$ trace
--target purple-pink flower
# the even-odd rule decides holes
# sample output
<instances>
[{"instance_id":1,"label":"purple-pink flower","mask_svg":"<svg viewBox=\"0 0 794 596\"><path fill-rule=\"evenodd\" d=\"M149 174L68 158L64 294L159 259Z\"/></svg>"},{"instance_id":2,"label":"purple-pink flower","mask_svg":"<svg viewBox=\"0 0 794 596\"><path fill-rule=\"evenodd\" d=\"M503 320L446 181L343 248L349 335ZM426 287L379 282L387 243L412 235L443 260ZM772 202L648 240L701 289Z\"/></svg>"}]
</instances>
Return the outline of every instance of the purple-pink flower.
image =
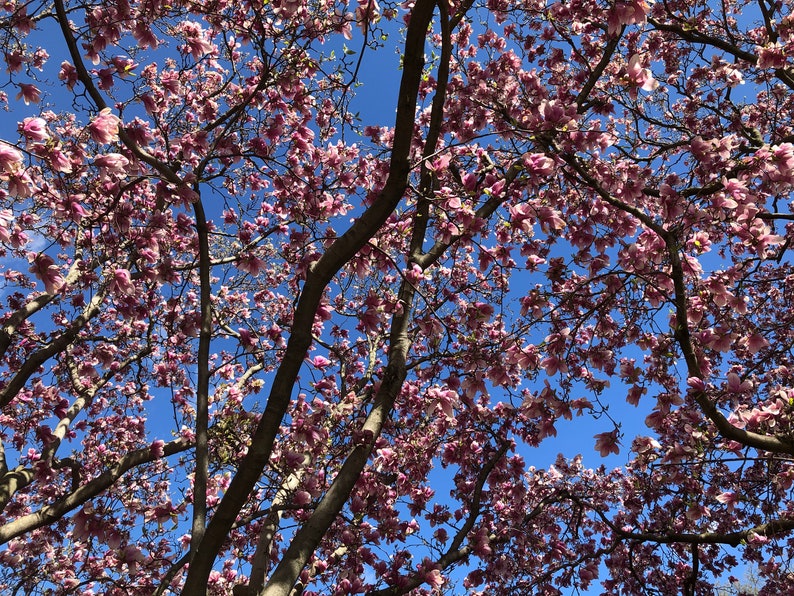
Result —
<instances>
[{"instance_id":1,"label":"purple-pink flower","mask_svg":"<svg viewBox=\"0 0 794 596\"><path fill-rule=\"evenodd\" d=\"M13 147L0 141L0 170L10 173L17 171L23 160L22 153Z\"/></svg>"},{"instance_id":2,"label":"purple-pink flower","mask_svg":"<svg viewBox=\"0 0 794 596\"><path fill-rule=\"evenodd\" d=\"M102 169L107 173L121 174L125 172L130 162L128 158L121 154L117 153L106 153L108 154L99 155L94 157L94 164Z\"/></svg>"},{"instance_id":3,"label":"purple-pink flower","mask_svg":"<svg viewBox=\"0 0 794 596\"><path fill-rule=\"evenodd\" d=\"M105 144L117 141L119 137L118 136L120 121L118 117L111 113L110 108L104 108L88 126L91 138L98 143Z\"/></svg>"},{"instance_id":4,"label":"purple-pink flower","mask_svg":"<svg viewBox=\"0 0 794 596\"><path fill-rule=\"evenodd\" d=\"M20 90L15 98L22 99L26 106L32 103L39 103L41 98L41 92L35 85L26 83L19 83L18 85Z\"/></svg>"},{"instance_id":5,"label":"purple-pink flower","mask_svg":"<svg viewBox=\"0 0 794 596\"><path fill-rule=\"evenodd\" d=\"M116 292L127 295L130 295L134 293L135 289L129 270L122 268L116 268L113 274L112 287Z\"/></svg>"},{"instance_id":6,"label":"purple-pink flower","mask_svg":"<svg viewBox=\"0 0 794 596\"><path fill-rule=\"evenodd\" d=\"M49 140L50 136L47 130L47 123L43 118L37 117L28 117L30 118L25 118L19 126L19 131L27 140L37 142Z\"/></svg>"},{"instance_id":7,"label":"purple-pink flower","mask_svg":"<svg viewBox=\"0 0 794 596\"><path fill-rule=\"evenodd\" d=\"M612 453L617 454L619 453L618 436L618 430L614 430L610 432L600 433L593 437L596 439L595 448L603 458Z\"/></svg>"},{"instance_id":8,"label":"purple-pink flower","mask_svg":"<svg viewBox=\"0 0 794 596\"><path fill-rule=\"evenodd\" d=\"M625 73L626 81L629 88L630 95L633 99L637 99L637 90L638 88L648 92L655 90L659 85L652 75L650 69L642 67L642 57L638 54L633 54L629 60Z\"/></svg>"},{"instance_id":9,"label":"purple-pink flower","mask_svg":"<svg viewBox=\"0 0 794 596\"><path fill-rule=\"evenodd\" d=\"M65 83L66 87L71 90L78 81L78 74L76 69L73 65L66 61L63 61L58 76L59 80Z\"/></svg>"},{"instance_id":10,"label":"purple-pink flower","mask_svg":"<svg viewBox=\"0 0 794 596\"><path fill-rule=\"evenodd\" d=\"M29 270L44 283L46 293L51 294L57 293L64 285L65 281L60 272L60 270L55 264L52 258L45 254L41 253L34 257L31 266Z\"/></svg>"}]
</instances>

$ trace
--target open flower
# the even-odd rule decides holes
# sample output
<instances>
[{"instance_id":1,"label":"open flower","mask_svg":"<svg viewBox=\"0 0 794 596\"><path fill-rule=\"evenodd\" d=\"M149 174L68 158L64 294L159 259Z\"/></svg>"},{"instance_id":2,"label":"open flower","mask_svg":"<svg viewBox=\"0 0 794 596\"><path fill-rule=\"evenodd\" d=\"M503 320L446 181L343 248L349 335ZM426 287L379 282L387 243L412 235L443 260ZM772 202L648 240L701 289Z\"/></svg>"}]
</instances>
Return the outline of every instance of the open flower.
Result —
<instances>
[{"instance_id":1,"label":"open flower","mask_svg":"<svg viewBox=\"0 0 794 596\"><path fill-rule=\"evenodd\" d=\"M130 162L128 158L118 153L107 153L107 154L95 156L93 161L95 165L99 167L107 173L119 174L123 174Z\"/></svg>"},{"instance_id":2,"label":"open flower","mask_svg":"<svg viewBox=\"0 0 794 596\"><path fill-rule=\"evenodd\" d=\"M20 90L16 97L18 99L22 99L26 106L32 103L39 103L41 98L41 92L35 85L23 83L19 83Z\"/></svg>"},{"instance_id":3,"label":"open flower","mask_svg":"<svg viewBox=\"0 0 794 596\"><path fill-rule=\"evenodd\" d=\"M522 156L523 164L528 174L534 179L544 179L553 174L556 168L554 160L541 153L527 153Z\"/></svg>"},{"instance_id":4,"label":"open flower","mask_svg":"<svg viewBox=\"0 0 794 596\"><path fill-rule=\"evenodd\" d=\"M65 281L60 272L60 270L54 263L53 259L44 253L36 255L33 259L32 264L29 270L44 283L46 293L51 294L57 293L64 285Z\"/></svg>"},{"instance_id":5,"label":"open flower","mask_svg":"<svg viewBox=\"0 0 794 596\"><path fill-rule=\"evenodd\" d=\"M4 170L5 172L12 173L16 171L22 163L23 159L22 153L16 149L0 141L0 170Z\"/></svg>"},{"instance_id":6,"label":"open flower","mask_svg":"<svg viewBox=\"0 0 794 596\"><path fill-rule=\"evenodd\" d=\"M18 128L20 133L29 141L39 142L48 140L50 136L47 130L47 123L43 118L37 117L30 117L24 119Z\"/></svg>"},{"instance_id":7,"label":"open flower","mask_svg":"<svg viewBox=\"0 0 794 596\"><path fill-rule=\"evenodd\" d=\"M162 458L164 455L164 446L165 444L163 440L159 439L154 441L150 444L150 453L153 457L158 458Z\"/></svg>"},{"instance_id":8,"label":"open flower","mask_svg":"<svg viewBox=\"0 0 794 596\"><path fill-rule=\"evenodd\" d=\"M27 172L23 172L19 173L15 173L8 177L7 183L8 193L13 197L17 197L22 198L31 196L33 192L33 182Z\"/></svg>"},{"instance_id":9,"label":"open flower","mask_svg":"<svg viewBox=\"0 0 794 596\"><path fill-rule=\"evenodd\" d=\"M213 50L213 46L207 37L207 32L197 23L189 21L184 21L179 27L185 38L186 44L182 48L185 52L190 54L194 60L199 60L203 55L210 54Z\"/></svg>"},{"instance_id":10,"label":"open flower","mask_svg":"<svg viewBox=\"0 0 794 596\"><path fill-rule=\"evenodd\" d=\"M760 333L754 333L747 338L747 345L749 350L751 354L755 354L762 349L770 345L768 341Z\"/></svg>"},{"instance_id":11,"label":"open flower","mask_svg":"<svg viewBox=\"0 0 794 596\"><path fill-rule=\"evenodd\" d=\"M113 274L112 286L115 291L122 294L129 295L134 294L135 288L129 270L121 268L116 268Z\"/></svg>"},{"instance_id":12,"label":"open flower","mask_svg":"<svg viewBox=\"0 0 794 596\"><path fill-rule=\"evenodd\" d=\"M737 493L732 491L726 491L717 496L716 500L721 503L727 505L728 511L732 511L736 505L740 503L741 499Z\"/></svg>"},{"instance_id":13,"label":"open flower","mask_svg":"<svg viewBox=\"0 0 794 596\"><path fill-rule=\"evenodd\" d=\"M50 147L48 153L48 157L50 165L55 171L66 173L70 173L73 171L71 162L68 156L63 151L59 143L58 146Z\"/></svg>"},{"instance_id":14,"label":"open flower","mask_svg":"<svg viewBox=\"0 0 794 596\"><path fill-rule=\"evenodd\" d=\"M78 73L75 67L67 61L62 62L58 77L66 86L70 91L78 83Z\"/></svg>"},{"instance_id":15,"label":"open flower","mask_svg":"<svg viewBox=\"0 0 794 596\"><path fill-rule=\"evenodd\" d=\"M312 358L312 363L316 368L323 369L330 365L332 363L328 359L323 356L319 355Z\"/></svg>"},{"instance_id":16,"label":"open flower","mask_svg":"<svg viewBox=\"0 0 794 596\"><path fill-rule=\"evenodd\" d=\"M607 433L600 433L594 436L596 440L595 449L599 452L602 457L605 457L612 453L617 454L619 453L618 439L618 430L614 430Z\"/></svg>"},{"instance_id":17,"label":"open flower","mask_svg":"<svg viewBox=\"0 0 794 596\"><path fill-rule=\"evenodd\" d=\"M641 89L648 92L655 90L659 85L652 75L650 69L642 67L642 62L639 54L634 54L630 59L625 72L626 83L629 88L629 93L632 99L636 99L638 94L637 89Z\"/></svg>"},{"instance_id":18,"label":"open flower","mask_svg":"<svg viewBox=\"0 0 794 596\"><path fill-rule=\"evenodd\" d=\"M783 46L779 42L765 46L756 48L758 56L757 67L763 69L779 69L785 67L786 63L786 58Z\"/></svg>"},{"instance_id":19,"label":"open flower","mask_svg":"<svg viewBox=\"0 0 794 596\"><path fill-rule=\"evenodd\" d=\"M104 108L88 126L91 138L98 143L107 144L118 140L118 136L120 121L118 117L111 113L110 108Z\"/></svg>"},{"instance_id":20,"label":"open flower","mask_svg":"<svg viewBox=\"0 0 794 596\"><path fill-rule=\"evenodd\" d=\"M616 2L608 18L608 34L612 35L620 31L624 25L643 24L646 22L646 16L650 9L651 2L647 2L643 0L634 0L630 2Z\"/></svg>"}]
</instances>

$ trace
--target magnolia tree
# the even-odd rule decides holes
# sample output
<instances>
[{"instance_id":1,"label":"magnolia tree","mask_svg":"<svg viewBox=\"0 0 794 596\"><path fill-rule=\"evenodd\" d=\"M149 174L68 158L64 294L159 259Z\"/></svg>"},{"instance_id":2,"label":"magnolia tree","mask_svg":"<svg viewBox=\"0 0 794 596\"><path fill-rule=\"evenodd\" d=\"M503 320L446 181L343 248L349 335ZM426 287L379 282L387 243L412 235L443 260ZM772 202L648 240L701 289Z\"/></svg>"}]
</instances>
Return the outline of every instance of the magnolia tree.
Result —
<instances>
[{"instance_id":1,"label":"magnolia tree","mask_svg":"<svg viewBox=\"0 0 794 596\"><path fill-rule=\"evenodd\" d=\"M794 157L794 17L790 1L490 0L337 3L330 0L6 1L0 17L5 115L0 130L0 267L2 271L0 351L0 587L5 594L222 595L571 594L593 589L625 594L704 594L752 565L761 594L783 594L794 579L794 270L792 266ZM585 443L560 447L552 439L565 424L587 428ZM400 84L392 97L374 87L390 76ZM542 442L566 454L544 461Z\"/></svg>"}]
</instances>

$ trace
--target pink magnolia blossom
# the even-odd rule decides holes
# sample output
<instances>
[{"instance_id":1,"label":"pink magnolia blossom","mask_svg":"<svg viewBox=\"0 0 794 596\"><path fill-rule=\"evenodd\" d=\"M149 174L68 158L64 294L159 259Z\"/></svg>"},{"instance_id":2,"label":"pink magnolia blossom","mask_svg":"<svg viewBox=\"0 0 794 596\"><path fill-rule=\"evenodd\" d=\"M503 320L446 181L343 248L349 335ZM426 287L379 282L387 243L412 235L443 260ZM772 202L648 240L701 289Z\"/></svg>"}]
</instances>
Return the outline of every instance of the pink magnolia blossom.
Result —
<instances>
[{"instance_id":1,"label":"pink magnolia blossom","mask_svg":"<svg viewBox=\"0 0 794 596\"><path fill-rule=\"evenodd\" d=\"M71 173L73 170L71 161L67 155L63 151L61 147L56 145L56 146L49 146L46 156L52 168L56 171L64 173Z\"/></svg>"},{"instance_id":2,"label":"pink magnolia blossom","mask_svg":"<svg viewBox=\"0 0 794 596\"><path fill-rule=\"evenodd\" d=\"M99 79L98 88L104 90L108 90L112 88L114 83L113 75L115 74L115 70L111 68L104 68L99 70L97 74Z\"/></svg>"},{"instance_id":3,"label":"pink magnolia blossom","mask_svg":"<svg viewBox=\"0 0 794 596\"><path fill-rule=\"evenodd\" d=\"M14 213L9 209L2 209L0 212L0 242L5 243L9 243L11 239L11 235L10 233L14 219Z\"/></svg>"},{"instance_id":4,"label":"pink magnolia blossom","mask_svg":"<svg viewBox=\"0 0 794 596\"><path fill-rule=\"evenodd\" d=\"M160 458L164 456L164 448L165 442L159 439L152 442L150 446L150 451L153 457Z\"/></svg>"},{"instance_id":5,"label":"pink magnolia blossom","mask_svg":"<svg viewBox=\"0 0 794 596\"><path fill-rule=\"evenodd\" d=\"M25 35L29 34L35 25L30 15L28 15L26 4L19 7L15 7L12 22L14 30L20 34Z\"/></svg>"},{"instance_id":6,"label":"pink magnolia blossom","mask_svg":"<svg viewBox=\"0 0 794 596\"><path fill-rule=\"evenodd\" d=\"M556 375L558 373L564 373L568 372L568 366L565 359L554 356L550 356L545 358L540 362L540 366L544 369L547 375L552 376Z\"/></svg>"},{"instance_id":7,"label":"pink magnolia blossom","mask_svg":"<svg viewBox=\"0 0 794 596\"><path fill-rule=\"evenodd\" d=\"M685 514L687 519L691 521L697 521L703 518L707 518L708 519L711 515L710 509L704 505L698 504L694 504L688 508Z\"/></svg>"},{"instance_id":8,"label":"pink magnolia blossom","mask_svg":"<svg viewBox=\"0 0 794 596\"><path fill-rule=\"evenodd\" d=\"M358 5L355 10L355 19L363 35L366 35L371 22L377 22L380 18L380 7L377 0L357 0Z\"/></svg>"},{"instance_id":9,"label":"pink magnolia blossom","mask_svg":"<svg viewBox=\"0 0 794 596\"><path fill-rule=\"evenodd\" d=\"M310 493L304 490L299 490L294 494L292 499L292 503L299 506L307 505L311 502L312 498Z\"/></svg>"},{"instance_id":10,"label":"pink magnolia blossom","mask_svg":"<svg viewBox=\"0 0 794 596\"><path fill-rule=\"evenodd\" d=\"M178 519L178 510L171 501L165 503L158 506L153 509L151 515L154 520L161 526L172 520L175 521Z\"/></svg>"},{"instance_id":11,"label":"pink magnolia blossom","mask_svg":"<svg viewBox=\"0 0 794 596\"><path fill-rule=\"evenodd\" d=\"M419 265L412 263L410 267L404 271L404 275L406 280L412 284L417 285L421 283L421 281L425 279L425 273Z\"/></svg>"},{"instance_id":12,"label":"pink magnolia blossom","mask_svg":"<svg viewBox=\"0 0 794 596\"><path fill-rule=\"evenodd\" d=\"M192 56L194 60L198 60L203 56L212 52L214 47L207 37L207 34L200 24L189 21L185 21L178 27L185 37L186 43L185 50Z\"/></svg>"},{"instance_id":13,"label":"pink magnolia blossom","mask_svg":"<svg viewBox=\"0 0 794 596\"><path fill-rule=\"evenodd\" d=\"M757 47L758 58L757 65L759 68L766 69L770 68L775 69L784 68L786 64L786 57L784 49L779 42L761 47Z\"/></svg>"},{"instance_id":14,"label":"pink magnolia blossom","mask_svg":"<svg viewBox=\"0 0 794 596\"><path fill-rule=\"evenodd\" d=\"M239 337L240 343L246 351L251 351L252 353L258 344L258 340L255 334L251 333L250 329L242 328L238 328L237 332Z\"/></svg>"},{"instance_id":15,"label":"pink magnolia blossom","mask_svg":"<svg viewBox=\"0 0 794 596\"><path fill-rule=\"evenodd\" d=\"M35 85L26 83L19 83L18 85L20 90L15 98L22 99L26 106L32 103L39 103L41 99L41 92Z\"/></svg>"},{"instance_id":16,"label":"pink magnolia blossom","mask_svg":"<svg viewBox=\"0 0 794 596\"><path fill-rule=\"evenodd\" d=\"M761 545L765 544L769 542L769 537L751 531L747 538L747 543L755 545Z\"/></svg>"},{"instance_id":17,"label":"pink magnolia blossom","mask_svg":"<svg viewBox=\"0 0 794 596\"><path fill-rule=\"evenodd\" d=\"M474 536L471 541L471 544L473 552L481 556L486 556L492 552L492 548L490 544L491 541L486 530L480 529Z\"/></svg>"},{"instance_id":18,"label":"pink magnolia blossom","mask_svg":"<svg viewBox=\"0 0 794 596\"><path fill-rule=\"evenodd\" d=\"M114 142L118 140L118 136L120 123L120 119L111 112L110 108L104 108L94 119L89 125L88 128L92 139L98 143L102 144L106 144Z\"/></svg>"},{"instance_id":19,"label":"pink magnolia blossom","mask_svg":"<svg viewBox=\"0 0 794 596\"><path fill-rule=\"evenodd\" d=\"M59 207L59 211L64 218L78 222L88 215L88 211L83 206L80 202L82 197L78 196L69 196Z\"/></svg>"},{"instance_id":20,"label":"pink magnolia blossom","mask_svg":"<svg viewBox=\"0 0 794 596\"><path fill-rule=\"evenodd\" d=\"M22 153L13 147L3 142L0 142L0 168L6 172L11 173L16 172L22 164L23 158Z\"/></svg>"},{"instance_id":21,"label":"pink magnolia blossom","mask_svg":"<svg viewBox=\"0 0 794 596\"><path fill-rule=\"evenodd\" d=\"M70 90L78 83L78 74L76 69L70 62L65 61L62 62L58 77L66 86Z\"/></svg>"},{"instance_id":22,"label":"pink magnolia blossom","mask_svg":"<svg viewBox=\"0 0 794 596\"><path fill-rule=\"evenodd\" d=\"M752 333L747 339L747 344L749 351L753 354L757 353L764 348L770 345L767 339L762 335L758 333Z\"/></svg>"},{"instance_id":23,"label":"pink magnolia blossom","mask_svg":"<svg viewBox=\"0 0 794 596\"><path fill-rule=\"evenodd\" d=\"M619 1L615 3L609 14L608 21L608 33L612 35L620 31L621 27L628 25L638 24L642 24L646 22L646 17L650 9L652 2L647 2L644 0L633 0L629 2Z\"/></svg>"},{"instance_id":24,"label":"pink magnolia blossom","mask_svg":"<svg viewBox=\"0 0 794 596\"><path fill-rule=\"evenodd\" d=\"M253 276L258 276L266 267L266 263L261 259L250 253L246 253L239 258L238 265L240 270L248 273Z\"/></svg>"},{"instance_id":25,"label":"pink magnolia blossom","mask_svg":"<svg viewBox=\"0 0 794 596\"><path fill-rule=\"evenodd\" d=\"M31 196L34 190L33 181L27 172L15 172L7 177L8 192L12 197L23 198Z\"/></svg>"},{"instance_id":26,"label":"pink magnolia blossom","mask_svg":"<svg viewBox=\"0 0 794 596\"><path fill-rule=\"evenodd\" d=\"M518 205L510 205L509 210L511 217L511 223L513 226L520 227L525 232L532 234L534 223L537 219L532 207L526 204L520 204Z\"/></svg>"},{"instance_id":27,"label":"pink magnolia blossom","mask_svg":"<svg viewBox=\"0 0 794 596\"><path fill-rule=\"evenodd\" d=\"M603 458L613 453L615 454L619 454L618 430L614 430L610 432L599 433L593 437L596 439L595 448Z\"/></svg>"},{"instance_id":28,"label":"pink magnolia blossom","mask_svg":"<svg viewBox=\"0 0 794 596\"><path fill-rule=\"evenodd\" d=\"M319 355L314 357L311 361L314 367L321 369L328 367L332 362L323 356Z\"/></svg>"},{"instance_id":29,"label":"pink magnolia blossom","mask_svg":"<svg viewBox=\"0 0 794 596\"><path fill-rule=\"evenodd\" d=\"M541 179L550 176L555 170L555 161L544 154L536 153L528 153L523 156L524 167L530 175Z\"/></svg>"},{"instance_id":30,"label":"pink magnolia blossom","mask_svg":"<svg viewBox=\"0 0 794 596\"><path fill-rule=\"evenodd\" d=\"M687 379L687 384L691 389L695 391L702 392L707 389L707 385L704 380L698 377L691 377Z\"/></svg>"},{"instance_id":31,"label":"pink magnolia blossom","mask_svg":"<svg viewBox=\"0 0 794 596\"><path fill-rule=\"evenodd\" d=\"M347 41L352 39L352 23L356 21L356 17L353 13L344 11L337 6L334 11L334 19L337 29Z\"/></svg>"},{"instance_id":32,"label":"pink magnolia blossom","mask_svg":"<svg viewBox=\"0 0 794 596\"><path fill-rule=\"evenodd\" d=\"M7 66L7 72L14 73L20 72L24 64L29 63L29 58L22 51L17 50L6 53L5 58Z\"/></svg>"},{"instance_id":33,"label":"pink magnolia blossom","mask_svg":"<svg viewBox=\"0 0 794 596\"><path fill-rule=\"evenodd\" d=\"M136 21L132 34L138 43L139 47L143 49L149 48L154 49L160 44L157 38L149 25L142 21Z\"/></svg>"},{"instance_id":34,"label":"pink magnolia blossom","mask_svg":"<svg viewBox=\"0 0 794 596\"><path fill-rule=\"evenodd\" d=\"M103 169L106 173L117 174L123 174L126 170L130 163L129 159L123 155L118 153L109 153L95 156L93 160L95 165Z\"/></svg>"},{"instance_id":35,"label":"pink magnolia blossom","mask_svg":"<svg viewBox=\"0 0 794 596\"><path fill-rule=\"evenodd\" d=\"M28 118L25 118L19 126L19 132L28 140L37 142L49 140L50 136L47 130L47 123L43 118L37 117L32 117Z\"/></svg>"},{"instance_id":36,"label":"pink magnolia blossom","mask_svg":"<svg viewBox=\"0 0 794 596\"><path fill-rule=\"evenodd\" d=\"M111 285L114 291L126 295L132 295L135 291L135 286L132 280L129 270L122 268L116 268L113 273Z\"/></svg>"},{"instance_id":37,"label":"pink magnolia blossom","mask_svg":"<svg viewBox=\"0 0 794 596\"><path fill-rule=\"evenodd\" d=\"M739 376L734 371L727 374L727 386L729 391L733 393L749 393L753 388L753 383L749 380L742 381Z\"/></svg>"},{"instance_id":38,"label":"pink magnolia blossom","mask_svg":"<svg viewBox=\"0 0 794 596\"><path fill-rule=\"evenodd\" d=\"M726 491L717 496L716 499L719 502L728 506L728 511L732 511L736 505L738 505L741 501L741 499L737 493L732 491Z\"/></svg>"},{"instance_id":39,"label":"pink magnolia blossom","mask_svg":"<svg viewBox=\"0 0 794 596\"><path fill-rule=\"evenodd\" d=\"M125 78L135 73L132 72L140 65L129 58L121 56L116 56L112 58L111 62L115 70L116 74L122 78Z\"/></svg>"},{"instance_id":40,"label":"pink magnolia blossom","mask_svg":"<svg viewBox=\"0 0 794 596\"><path fill-rule=\"evenodd\" d=\"M726 71L726 81L729 88L734 88L745 83L743 75L741 71L735 68L731 68Z\"/></svg>"},{"instance_id":41,"label":"pink magnolia blossom","mask_svg":"<svg viewBox=\"0 0 794 596\"><path fill-rule=\"evenodd\" d=\"M595 563L591 563L581 567L578 572L579 578L584 582L590 582L595 579L599 578L599 572L598 567Z\"/></svg>"},{"instance_id":42,"label":"pink magnolia blossom","mask_svg":"<svg viewBox=\"0 0 794 596\"><path fill-rule=\"evenodd\" d=\"M132 573L135 573L140 564L146 561L146 557L142 551L137 547L133 545L126 545L121 550L121 559L128 567Z\"/></svg>"},{"instance_id":43,"label":"pink magnolia blossom","mask_svg":"<svg viewBox=\"0 0 794 596\"><path fill-rule=\"evenodd\" d=\"M626 82L629 88L630 95L633 99L637 99L637 90L638 88L648 92L653 91L658 88L659 84L654 78L649 68L643 68L642 64L643 62L640 54L633 54L630 59L625 71Z\"/></svg>"},{"instance_id":44,"label":"pink magnolia blossom","mask_svg":"<svg viewBox=\"0 0 794 596\"><path fill-rule=\"evenodd\" d=\"M447 420L451 421L455 419L455 408L458 404L460 400L458 393L456 391L449 389L446 390L435 387L427 391L428 407L428 411L432 411L437 407L442 411Z\"/></svg>"},{"instance_id":45,"label":"pink magnolia blossom","mask_svg":"<svg viewBox=\"0 0 794 596\"><path fill-rule=\"evenodd\" d=\"M433 569L425 573L424 578L432 590L437 590L441 588L445 582L445 580L442 574L439 569Z\"/></svg>"},{"instance_id":46,"label":"pink magnolia blossom","mask_svg":"<svg viewBox=\"0 0 794 596\"><path fill-rule=\"evenodd\" d=\"M44 283L45 291L49 294L56 294L65 284L65 280L61 274L59 269L55 264L52 258L42 252L33 257L32 264L29 270L33 273Z\"/></svg>"}]
</instances>

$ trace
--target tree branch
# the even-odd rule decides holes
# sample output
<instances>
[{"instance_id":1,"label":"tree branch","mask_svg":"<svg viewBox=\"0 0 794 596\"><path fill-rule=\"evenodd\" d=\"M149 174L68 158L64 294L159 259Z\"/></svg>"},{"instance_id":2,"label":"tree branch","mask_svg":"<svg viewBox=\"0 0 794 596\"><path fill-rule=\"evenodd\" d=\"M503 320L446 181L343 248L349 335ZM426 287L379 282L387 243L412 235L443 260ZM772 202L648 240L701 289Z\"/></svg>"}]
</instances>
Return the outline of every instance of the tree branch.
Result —
<instances>
[{"instance_id":1,"label":"tree branch","mask_svg":"<svg viewBox=\"0 0 794 596\"><path fill-rule=\"evenodd\" d=\"M469 514L464 524L457 532L445 554L440 557L436 563L436 567L442 571L451 565L467 557L471 551L471 546L461 547L475 523L480 514L482 493L488 477L498 462L509 449L510 443L506 440L478 474L472 494L472 499L469 509ZM366 596L398 596L407 593L420 586L427 581L424 574L418 573L408 578L400 578L397 585L378 590L369 591Z\"/></svg>"},{"instance_id":2,"label":"tree branch","mask_svg":"<svg viewBox=\"0 0 794 596\"><path fill-rule=\"evenodd\" d=\"M10 402L24 386L30 376L36 372L42 364L50 358L66 349L90 320L101 312L101 306L107 293L107 288L97 293L70 326L46 345L27 357L25 361L14 376L0 391L0 408L7 406Z\"/></svg>"},{"instance_id":3,"label":"tree branch","mask_svg":"<svg viewBox=\"0 0 794 596\"><path fill-rule=\"evenodd\" d=\"M674 336L683 353L687 368L688 377L692 378L705 379L697 358L688 326L688 302L684 274L677 243L672 234L666 231L662 236L667 247L671 268L670 274L674 284L674 301L677 325ZM775 453L782 453L794 455L794 442L789 438L781 438L760 434L736 427L723 415L703 390L694 390L692 395L706 417L714 423L722 436L748 446Z\"/></svg>"},{"instance_id":4,"label":"tree branch","mask_svg":"<svg viewBox=\"0 0 794 596\"><path fill-rule=\"evenodd\" d=\"M723 544L736 547L751 540L754 535L767 538L771 538L794 530L794 519L777 519L742 531L724 534L707 532L699 534L683 533L673 533L667 534L636 532L625 531L611 524L609 525L615 533L622 538L637 541L664 544L680 543L685 544Z\"/></svg>"},{"instance_id":5,"label":"tree branch","mask_svg":"<svg viewBox=\"0 0 794 596\"><path fill-rule=\"evenodd\" d=\"M259 596L288 596L304 567L346 502L368 460L385 423L388 419L407 374L406 360L411 343L408 332L416 288L403 278L398 295L398 302L403 309L393 316L389 339L388 360L380 386L375 395L372 408L359 431L360 439L345 461L330 487L308 520L298 529L287 550ZM422 51L428 27L436 1L420 0L414 8L406 39L406 62L409 49L417 54ZM426 157L433 154L440 132L448 71L441 62L439 69L439 82L431 111L431 121L423 153ZM409 250L409 263L413 253L421 248L427 229L427 214L419 209L416 214ZM444 29L448 19L445 7L439 5Z\"/></svg>"},{"instance_id":6,"label":"tree branch","mask_svg":"<svg viewBox=\"0 0 794 596\"><path fill-rule=\"evenodd\" d=\"M306 280L294 313L291 334L280 365L274 377L266 407L254 434L248 451L217 508L192 561L185 585L185 594L205 594L208 576L221 545L267 463L282 419L288 407L293 388L305 354L311 343L311 330L316 312L326 286L337 272L357 253L385 222L404 195L410 170L409 157L414 130L417 96L424 64L424 42L435 4L434 0L418 0L411 14L411 21L407 31L401 83L399 92L390 166L387 181L378 198L326 251L308 270Z\"/></svg>"},{"instance_id":7,"label":"tree branch","mask_svg":"<svg viewBox=\"0 0 794 596\"><path fill-rule=\"evenodd\" d=\"M668 250L671 268L670 275L674 284L674 302L678 327L675 333L675 337L684 354L689 377L704 378L695 353L687 323L688 319L688 306L686 284L677 241L674 234L655 221L646 213L615 198L600 185L586 170L577 157L556 151L556 146L550 141L546 141L546 145L575 170L578 175L605 201L617 208L636 217L643 224L662 238ZM705 416L711 420L724 437L745 445L776 453L794 454L794 441L747 431L732 425L711 401L703 391L697 391L692 394Z\"/></svg>"},{"instance_id":8,"label":"tree branch","mask_svg":"<svg viewBox=\"0 0 794 596\"><path fill-rule=\"evenodd\" d=\"M711 36L695 29L686 29L680 26L664 23L650 16L647 21L658 30L674 33L684 40L717 48L726 52L734 57L756 65L758 61L758 57L756 55L722 39ZM785 84L789 88L794 89L794 76L789 70L782 68L774 69L775 76Z\"/></svg>"},{"instance_id":9,"label":"tree branch","mask_svg":"<svg viewBox=\"0 0 794 596\"><path fill-rule=\"evenodd\" d=\"M621 27L621 32L610 38L605 48L601 59L592 71L576 98L577 112L582 113L585 104L591 92L611 60L614 53L618 46L620 39L625 27Z\"/></svg>"},{"instance_id":10,"label":"tree branch","mask_svg":"<svg viewBox=\"0 0 794 596\"><path fill-rule=\"evenodd\" d=\"M212 325L210 258L207 221L198 187L193 189L200 196L193 204L199 248L200 320L199 344L197 358L196 414L195 421L195 463L193 487L193 513L190 552L193 554L205 531L207 516L207 492L209 469L208 429L209 421L209 361Z\"/></svg>"},{"instance_id":11,"label":"tree branch","mask_svg":"<svg viewBox=\"0 0 794 596\"><path fill-rule=\"evenodd\" d=\"M278 530L284 508L288 503L303 478L305 468L301 467L287 477L279 488L271 504L270 511L261 530L251 565L251 570L248 589L249 596L257 596L264 587L266 575L269 567L271 553L275 536ZM303 466L310 464L310 456L305 453Z\"/></svg>"},{"instance_id":12,"label":"tree branch","mask_svg":"<svg viewBox=\"0 0 794 596\"><path fill-rule=\"evenodd\" d=\"M153 454L150 446L129 453L120 459L115 466L54 503L43 507L36 512L29 514L0 526L0 545L35 529L51 524L79 506L101 493L116 482L124 473L133 468L160 458L160 456ZM192 442L180 438L163 445L163 458L168 456L188 450L193 446Z\"/></svg>"}]
</instances>

